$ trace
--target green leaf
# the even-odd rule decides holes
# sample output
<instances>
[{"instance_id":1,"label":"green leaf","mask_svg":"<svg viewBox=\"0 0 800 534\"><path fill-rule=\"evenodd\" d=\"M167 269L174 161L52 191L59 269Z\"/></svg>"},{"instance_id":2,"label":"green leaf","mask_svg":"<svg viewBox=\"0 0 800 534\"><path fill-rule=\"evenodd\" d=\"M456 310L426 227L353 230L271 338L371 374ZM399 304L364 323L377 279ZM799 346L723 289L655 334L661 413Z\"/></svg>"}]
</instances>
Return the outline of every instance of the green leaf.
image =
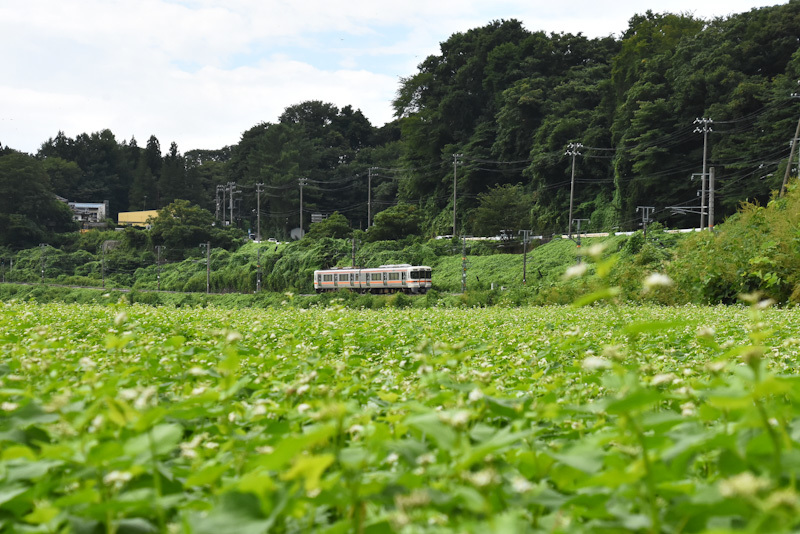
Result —
<instances>
[{"instance_id":1,"label":"green leaf","mask_svg":"<svg viewBox=\"0 0 800 534\"><path fill-rule=\"evenodd\" d=\"M450 450L454 446L456 439L456 435L454 430L440 421L438 414L434 412L409 417L404 421L409 426L416 429L436 441L437 445L446 450Z\"/></svg>"},{"instance_id":2,"label":"green leaf","mask_svg":"<svg viewBox=\"0 0 800 534\"><path fill-rule=\"evenodd\" d=\"M267 532L273 521L264 517L257 497L249 493L230 492L222 495L218 504L207 513L203 512L190 512L187 517L193 534L218 534L232 532L239 534L263 534Z\"/></svg>"},{"instance_id":3,"label":"green leaf","mask_svg":"<svg viewBox=\"0 0 800 534\"><path fill-rule=\"evenodd\" d=\"M664 400L664 396L658 391L639 387L624 396L609 403L606 407L606 412L612 414L629 414L652 406Z\"/></svg>"},{"instance_id":4,"label":"green leaf","mask_svg":"<svg viewBox=\"0 0 800 534\"><path fill-rule=\"evenodd\" d=\"M229 463L224 463L222 464L215 464L209 465L191 475L186 479L185 486L189 487L194 486L200 486L211 485L222 476L229 467Z\"/></svg>"},{"instance_id":5,"label":"green leaf","mask_svg":"<svg viewBox=\"0 0 800 534\"><path fill-rule=\"evenodd\" d=\"M292 467L286 472L281 475L281 480L294 480L302 477L304 483L304 487L306 491L318 489L320 484L320 479L324 471L334 462L335 458L334 454L322 454L320 455L300 456L296 458Z\"/></svg>"}]
</instances>

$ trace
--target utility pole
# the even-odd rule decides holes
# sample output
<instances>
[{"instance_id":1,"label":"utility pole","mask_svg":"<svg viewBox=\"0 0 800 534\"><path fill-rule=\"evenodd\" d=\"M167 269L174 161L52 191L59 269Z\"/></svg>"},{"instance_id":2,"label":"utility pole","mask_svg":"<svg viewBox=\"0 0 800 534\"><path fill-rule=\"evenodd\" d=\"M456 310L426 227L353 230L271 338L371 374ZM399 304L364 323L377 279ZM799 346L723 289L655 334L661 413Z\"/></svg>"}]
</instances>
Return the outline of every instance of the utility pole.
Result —
<instances>
[{"instance_id":1,"label":"utility pole","mask_svg":"<svg viewBox=\"0 0 800 534\"><path fill-rule=\"evenodd\" d=\"M229 192L228 196L229 204L229 210L230 226L233 226L234 222L234 194L235 182L229 182L228 184Z\"/></svg>"},{"instance_id":2,"label":"utility pole","mask_svg":"<svg viewBox=\"0 0 800 534\"><path fill-rule=\"evenodd\" d=\"M643 231L645 242L647 238L647 224L651 221L650 216L655 208L650 206L637 206L636 213L642 212L642 221Z\"/></svg>"},{"instance_id":3,"label":"utility pole","mask_svg":"<svg viewBox=\"0 0 800 534\"><path fill-rule=\"evenodd\" d=\"M226 208L227 202L226 204L227 185L220 185L222 193L222 223L223 227L226 226L226 220L227 222L226 213Z\"/></svg>"},{"instance_id":4,"label":"utility pole","mask_svg":"<svg viewBox=\"0 0 800 534\"><path fill-rule=\"evenodd\" d=\"M257 282L256 293L260 292L261 288L262 276L260 260L261 249L260 242L257 251Z\"/></svg>"},{"instance_id":5,"label":"utility pole","mask_svg":"<svg viewBox=\"0 0 800 534\"><path fill-rule=\"evenodd\" d=\"M220 192L223 187L222 185L216 185L215 198L215 218L216 220L220 220Z\"/></svg>"},{"instance_id":6,"label":"utility pole","mask_svg":"<svg viewBox=\"0 0 800 534\"><path fill-rule=\"evenodd\" d=\"M589 219L583 219L579 218L571 221L577 223L577 248L580 249L581 245L581 222L589 222ZM581 260L580 250L578 250L578 261L580 264Z\"/></svg>"},{"instance_id":7,"label":"utility pole","mask_svg":"<svg viewBox=\"0 0 800 534\"><path fill-rule=\"evenodd\" d=\"M256 239L260 244L261 240L261 229L260 218L261 214L260 205L260 195L263 191L264 183L256 183L257 203L257 226Z\"/></svg>"},{"instance_id":8,"label":"utility pole","mask_svg":"<svg viewBox=\"0 0 800 534\"><path fill-rule=\"evenodd\" d=\"M300 225L300 235L301 239L304 235L303 220L303 188L307 183L306 178L300 178L298 181L300 189L300 220L299 218Z\"/></svg>"},{"instance_id":9,"label":"utility pole","mask_svg":"<svg viewBox=\"0 0 800 534\"><path fill-rule=\"evenodd\" d=\"M701 196L701 230L705 227L706 205L706 191L707 169L707 159L708 137L708 133L712 131L711 124L713 124L713 120L706 118L697 118L694 122L694 124L702 125L695 128L694 133L703 133L704 142L703 145L703 152Z\"/></svg>"},{"instance_id":10,"label":"utility pole","mask_svg":"<svg viewBox=\"0 0 800 534\"><path fill-rule=\"evenodd\" d=\"M526 285L526 274L527 252L527 245L529 241L530 235L533 232L530 230L520 230L519 233L523 235L523 285Z\"/></svg>"},{"instance_id":11,"label":"utility pole","mask_svg":"<svg viewBox=\"0 0 800 534\"><path fill-rule=\"evenodd\" d=\"M163 246L159 245L155 247L157 252L157 290L160 291L161 264L161 255L162 249L167 248Z\"/></svg>"},{"instance_id":12,"label":"utility pole","mask_svg":"<svg viewBox=\"0 0 800 534\"><path fill-rule=\"evenodd\" d=\"M787 184L793 157L797 142L800 140L800 119L798 119L798 123L796 129L794 137L792 138L790 152L786 168L779 197L784 197L785 189ZM791 93L790 98L800 98L800 94L796 93ZM800 84L800 80L798 80L798 84Z\"/></svg>"},{"instance_id":13,"label":"utility pole","mask_svg":"<svg viewBox=\"0 0 800 534\"><path fill-rule=\"evenodd\" d=\"M564 154L572 157L571 174L571 179L570 198L568 220L568 235L571 240L572 237L571 231L573 219L574 190L575 182L576 156L581 155L580 149L584 146L580 143L569 143L567 152Z\"/></svg>"},{"instance_id":14,"label":"utility pole","mask_svg":"<svg viewBox=\"0 0 800 534\"><path fill-rule=\"evenodd\" d=\"M377 167L370 167L368 170L368 208L367 229L370 229L372 218L372 205L371 184L373 174L373 170L377 170Z\"/></svg>"},{"instance_id":15,"label":"utility pole","mask_svg":"<svg viewBox=\"0 0 800 534\"><path fill-rule=\"evenodd\" d=\"M210 292L210 242L207 242L199 245L201 248L205 247L206 251L206 263L207 267L206 272L207 276L206 277L207 284L206 293L209 294Z\"/></svg>"},{"instance_id":16,"label":"utility pole","mask_svg":"<svg viewBox=\"0 0 800 534\"><path fill-rule=\"evenodd\" d=\"M46 255L46 247L49 245L46 243L40 243L41 257L41 283L44 284L45 278Z\"/></svg>"},{"instance_id":17,"label":"utility pole","mask_svg":"<svg viewBox=\"0 0 800 534\"><path fill-rule=\"evenodd\" d=\"M356 267L356 237L352 237L352 267Z\"/></svg>"},{"instance_id":18,"label":"utility pole","mask_svg":"<svg viewBox=\"0 0 800 534\"><path fill-rule=\"evenodd\" d=\"M712 230L715 223L714 219L715 211L715 167L709 167L709 201L708 205L709 209L708 222L708 228Z\"/></svg>"},{"instance_id":19,"label":"utility pole","mask_svg":"<svg viewBox=\"0 0 800 534\"><path fill-rule=\"evenodd\" d=\"M459 159L463 157L463 154L453 154L453 177L454 175L453 182L453 230L452 234L455 238L457 227L457 213L456 209L457 205L457 167L460 163Z\"/></svg>"},{"instance_id":20,"label":"utility pole","mask_svg":"<svg viewBox=\"0 0 800 534\"><path fill-rule=\"evenodd\" d=\"M462 294L466 292L467 269L468 264L466 254L466 236L462 236Z\"/></svg>"}]
</instances>

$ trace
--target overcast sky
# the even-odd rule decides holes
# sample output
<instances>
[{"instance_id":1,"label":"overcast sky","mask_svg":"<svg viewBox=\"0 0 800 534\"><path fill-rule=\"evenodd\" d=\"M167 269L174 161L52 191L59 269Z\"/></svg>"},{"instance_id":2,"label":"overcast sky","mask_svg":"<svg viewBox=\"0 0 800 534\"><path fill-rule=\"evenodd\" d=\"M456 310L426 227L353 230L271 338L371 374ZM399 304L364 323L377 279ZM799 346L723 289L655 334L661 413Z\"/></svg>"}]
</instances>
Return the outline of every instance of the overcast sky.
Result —
<instances>
[{"instance_id":1,"label":"overcast sky","mask_svg":"<svg viewBox=\"0 0 800 534\"><path fill-rule=\"evenodd\" d=\"M376 127L392 119L391 102L399 86L399 78L415 74L417 65L428 55L439 53L439 44L454 33L480 27L494 20L516 18L530 31L582 33L591 37L621 35L632 15L646 11L688 13L707 20L785 1L734 0L618 0L609 3L596 0L392 0L0 0L0 48L3 52L0 82L0 144L31 153L60 130L70 137L109 128L120 142L135 137L141 147L154 134L165 152L174 140L182 153L195 148L214 149L237 143L244 131L261 122L275 122L286 107L311 99L360 109Z\"/></svg>"}]
</instances>

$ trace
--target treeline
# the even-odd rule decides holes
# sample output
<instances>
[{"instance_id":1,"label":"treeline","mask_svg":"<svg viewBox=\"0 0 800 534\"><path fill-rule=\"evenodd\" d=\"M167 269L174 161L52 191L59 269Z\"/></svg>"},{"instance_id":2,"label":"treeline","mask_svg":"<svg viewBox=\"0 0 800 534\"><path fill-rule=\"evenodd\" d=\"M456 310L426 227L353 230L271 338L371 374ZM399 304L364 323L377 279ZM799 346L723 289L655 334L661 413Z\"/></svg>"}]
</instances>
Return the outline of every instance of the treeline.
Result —
<instances>
[{"instance_id":1,"label":"treeline","mask_svg":"<svg viewBox=\"0 0 800 534\"><path fill-rule=\"evenodd\" d=\"M378 213L392 206L412 223L406 231L429 237L453 232L454 198L456 231L484 235L526 228L542 234L567 231L571 190L574 194L573 218L587 219L582 227L592 230L635 229L639 221L637 206L654 206L653 218L666 226L697 226L700 184L704 147L695 119L712 119L707 164L716 170L716 220L732 214L742 201L768 202L771 190L779 189L787 167L790 141L800 112L800 99L790 96L800 91L800 0L784 4L708 21L685 14L644 13L633 17L620 36L591 39L581 35L530 32L517 20L499 21L451 37L412 74L401 80L394 104L397 119L382 127L373 126L360 111L313 100L288 107L276 122L263 122L247 130L235 146L182 152L174 142L165 153L154 135L141 147L135 139L120 141L109 130L70 138L61 133L43 143L39 151L26 159L5 147L0 158L0 187L10 195L0 212L17 230L0 232L2 244L16 248L38 244L47 232L67 230L62 211L48 203L47 217L34 220L34 198L11 198L21 184L34 183L72 201L110 201L112 212L161 208L183 198L244 230L254 231L260 205L261 235L285 239L301 222L307 230L312 213L341 213L353 229L366 229ZM20 178L19 168L37 179ZM564 155L571 143L574 156Z\"/></svg>"}]
</instances>

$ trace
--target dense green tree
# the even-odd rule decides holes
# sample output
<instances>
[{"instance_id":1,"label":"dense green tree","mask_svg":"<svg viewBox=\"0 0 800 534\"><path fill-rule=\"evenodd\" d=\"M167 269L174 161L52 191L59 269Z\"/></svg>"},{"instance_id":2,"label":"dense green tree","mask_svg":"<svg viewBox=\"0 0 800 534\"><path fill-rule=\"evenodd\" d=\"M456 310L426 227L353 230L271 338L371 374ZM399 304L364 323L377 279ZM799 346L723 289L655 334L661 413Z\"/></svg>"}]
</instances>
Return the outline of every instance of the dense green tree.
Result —
<instances>
[{"instance_id":1,"label":"dense green tree","mask_svg":"<svg viewBox=\"0 0 800 534\"><path fill-rule=\"evenodd\" d=\"M372 241L395 240L404 239L410 236L418 235L420 230L421 216L416 206L408 204L401 203L378 213L375 217L373 226L369 228L365 235L367 241Z\"/></svg>"},{"instance_id":2,"label":"dense green tree","mask_svg":"<svg viewBox=\"0 0 800 534\"><path fill-rule=\"evenodd\" d=\"M309 239L332 238L348 238L352 235L352 230L346 217L338 212L335 212L322 221L310 225L309 231L305 234L305 238Z\"/></svg>"},{"instance_id":3,"label":"dense green tree","mask_svg":"<svg viewBox=\"0 0 800 534\"><path fill-rule=\"evenodd\" d=\"M169 254L173 256L179 256L184 249L195 249L203 243L210 242L212 247L232 248L236 238L241 237L241 232L222 230L214 226L214 216L210 212L183 199L178 199L157 212L158 216L154 219L151 230L151 237L153 244L166 246Z\"/></svg>"},{"instance_id":4,"label":"dense green tree","mask_svg":"<svg viewBox=\"0 0 800 534\"><path fill-rule=\"evenodd\" d=\"M529 228L530 222L530 213L532 206L532 196L525 193L523 186L519 184L503 184L478 195L479 204L472 216L474 235L490 236L499 235L502 230L511 230L515 233L519 229Z\"/></svg>"},{"instance_id":5,"label":"dense green tree","mask_svg":"<svg viewBox=\"0 0 800 534\"><path fill-rule=\"evenodd\" d=\"M42 163L31 156L16 152L10 152L0 157L0 246L8 246L12 248L22 248L36 246L41 242L49 239L54 233L76 230L71 211L67 205L57 200L52 190L48 175Z\"/></svg>"}]
</instances>

